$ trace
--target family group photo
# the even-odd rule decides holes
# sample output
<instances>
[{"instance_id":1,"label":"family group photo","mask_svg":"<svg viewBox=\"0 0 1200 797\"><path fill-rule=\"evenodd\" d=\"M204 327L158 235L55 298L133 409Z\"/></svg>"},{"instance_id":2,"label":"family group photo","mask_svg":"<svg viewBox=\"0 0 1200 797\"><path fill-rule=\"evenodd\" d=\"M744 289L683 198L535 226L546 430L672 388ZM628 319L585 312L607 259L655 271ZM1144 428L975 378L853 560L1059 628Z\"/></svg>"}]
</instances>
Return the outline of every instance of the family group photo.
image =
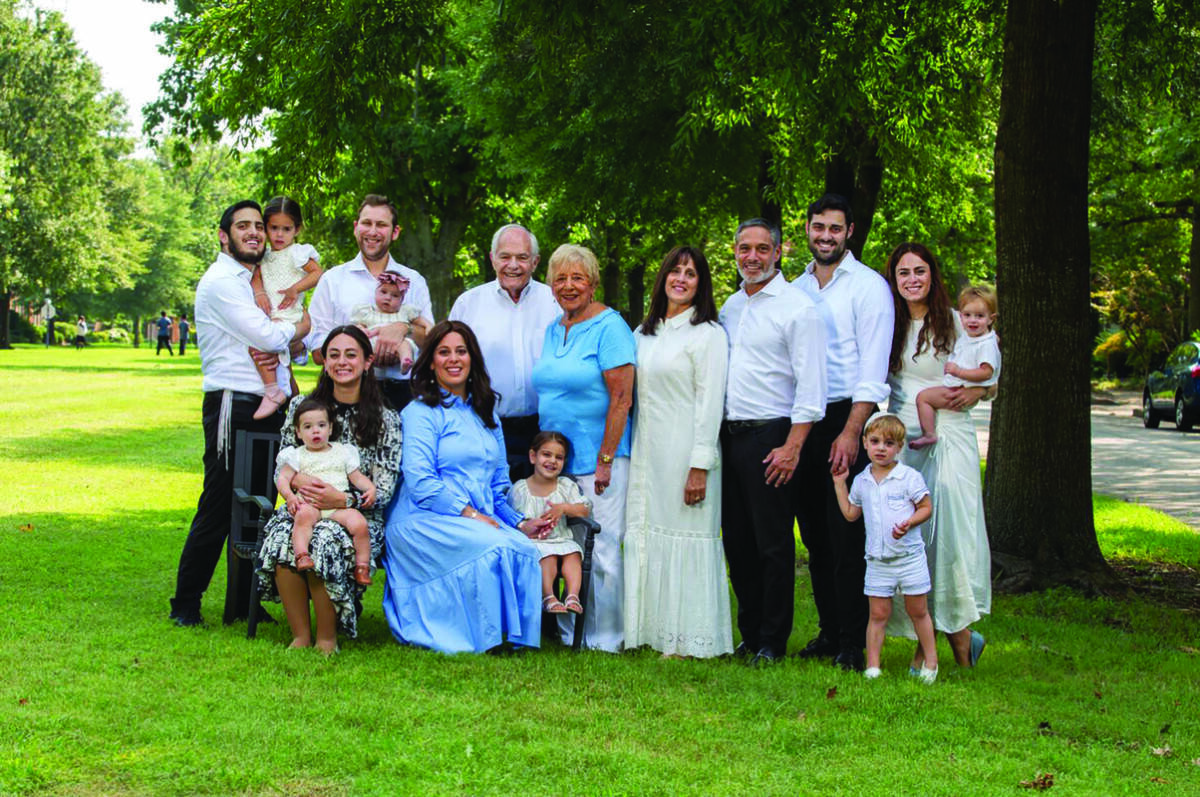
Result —
<instances>
[{"instance_id":1,"label":"family group photo","mask_svg":"<svg viewBox=\"0 0 1200 797\"><path fill-rule=\"evenodd\" d=\"M1192 198L1200 14L1167 0L743 7L730 4L348 3L0 0L0 311L0 406L12 432L3 449L0 594L8 608L0 794L800 793L1200 793L1200 512L1196 511L1200 409L1200 198Z\"/></svg>"}]
</instances>

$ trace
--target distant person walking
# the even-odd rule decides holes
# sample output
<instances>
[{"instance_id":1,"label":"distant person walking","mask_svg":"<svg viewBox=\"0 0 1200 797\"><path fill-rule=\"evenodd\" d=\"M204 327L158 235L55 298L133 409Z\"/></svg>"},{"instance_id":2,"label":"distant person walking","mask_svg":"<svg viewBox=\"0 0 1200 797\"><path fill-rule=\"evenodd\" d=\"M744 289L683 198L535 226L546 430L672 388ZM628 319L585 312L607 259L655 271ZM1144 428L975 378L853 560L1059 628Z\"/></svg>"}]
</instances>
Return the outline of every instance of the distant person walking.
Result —
<instances>
[{"instance_id":1,"label":"distant person walking","mask_svg":"<svg viewBox=\"0 0 1200 797\"><path fill-rule=\"evenodd\" d=\"M174 357L174 352L171 346L170 337L172 325L164 309L155 323L157 327L157 341L156 356L158 356L163 348L166 348L171 356Z\"/></svg>"},{"instance_id":2,"label":"distant person walking","mask_svg":"<svg viewBox=\"0 0 1200 797\"><path fill-rule=\"evenodd\" d=\"M79 315L76 327L77 334L74 339L74 347L77 349L83 348L86 344L87 323L83 315Z\"/></svg>"},{"instance_id":3,"label":"distant person walking","mask_svg":"<svg viewBox=\"0 0 1200 797\"><path fill-rule=\"evenodd\" d=\"M46 322L46 332L44 340L44 345L48 347L54 341L54 320L56 316L56 310L51 301L49 294L47 293L45 300L41 309L41 313Z\"/></svg>"},{"instance_id":4,"label":"distant person walking","mask_svg":"<svg viewBox=\"0 0 1200 797\"><path fill-rule=\"evenodd\" d=\"M178 325L179 331L179 353L181 357L185 354L190 328L186 315L181 315Z\"/></svg>"}]
</instances>

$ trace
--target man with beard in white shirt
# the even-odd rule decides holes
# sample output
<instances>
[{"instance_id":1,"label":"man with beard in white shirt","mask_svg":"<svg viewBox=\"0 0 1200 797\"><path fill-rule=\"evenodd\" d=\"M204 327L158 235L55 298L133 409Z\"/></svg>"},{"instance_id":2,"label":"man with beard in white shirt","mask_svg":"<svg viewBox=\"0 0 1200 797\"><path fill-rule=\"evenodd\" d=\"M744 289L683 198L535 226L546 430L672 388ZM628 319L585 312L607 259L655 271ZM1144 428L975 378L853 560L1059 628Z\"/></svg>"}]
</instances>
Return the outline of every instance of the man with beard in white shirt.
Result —
<instances>
[{"instance_id":1,"label":"man with beard in white shirt","mask_svg":"<svg viewBox=\"0 0 1200 797\"><path fill-rule=\"evenodd\" d=\"M782 253L780 229L762 219L749 219L736 229L734 253L743 284L723 305L719 316L730 343L725 415L721 433L722 460L722 539L738 604L737 623L742 639L734 654L757 666L772 664L785 656L794 616L795 553L793 528L797 505L791 482L811 427L823 417L826 398L825 331L816 306L806 294L788 283L778 268Z\"/></svg>"},{"instance_id":2,"label":"man with beard in white shirt","mask_svg":"<svg viewBox=\"0 0 1200 797\"><path fill-rule=\"evenodd\" d=\"M390 245L400 235L397 210L384 195L368 194L360 205L353 231L360 251L354 259L326 271L313 293L309 309L312 317L312 330L306 341L315 362L321 363L320 349L330 329L350 323L355 306L373 304L379 275L385 270L397 274L409 283L401 303L416 306L421 315L410 324L397 322L369 332L374 339L374 357L375 373L387 401L398 413L411 399L410 375L401 370L399 349L402 342L409 334L418 346L423 342L426 331L434 322L430 292L424 278L416 271L395 261L390 254Z\"/></svg>"},{"instance_id":3,"label":"man with beard in white shirt","mask_svg":"<svg viewBox=\"0 0 1200 797\"><path fill-rule=\"evenodd\" d=\"M532 473L528 452L533 439L539 430L537 411L538 402L531 378L533 366L541 355L546 328L562 313L549 287L531 278L539 262L538 241L529 230L518 224L508 224L498 229L493 236L489 258L497 279L467 291L457 298L449 314L449 320L459 320L469 325L477 336L493 388L500 394L497 408L504 435L511 478L515 481Z\"/></svg>"},{"instance_id":4,"label":"man with beard in white shirt","mask_svg":"<svg viewBox=\"0 0 1200 797\"><path fill-rule=\"evenodd\" d=\"M890 391L887 380L894 321L894 300L885 278L857 260L846 244L854 230L851 206L843 196L827 193L808 208L806 231L812 260L794 284L814 300L826 328L829 390L823 419L813 425L796 480L801 538L808 552L813 594L819 618L819 632L799 654L805 658L832 658L842 669L862 671L869 602L864 594L865 558L865 533L862 519L849 523L840 511L831 474L849 467L850 480L869 464L861 441L863 425L880 404L885 407Z\"/></svg>"},{"instance_id":5,"label":"man with beard in white shirt","mask_svg":"<svg viewBox=\"0 0 1200 797\"><path fill-rule=\"evenodd\" d=\"M234 447L237 429L277 433L284 418L281 410L259 421L252 417L262 398L263 385L248 351L249 346L264 351L300 350L300 342L311 326L306 313L296 325L273 321L256 306L250 280L254 268L264 254L266 237L260 206L247 199L230 206L222 215L219 227L220 253L196 286L195 316L203 379L204 480L195 515L179 561L175 594L171 601L170 618L180 627L202 626L201 603L223 549L230 526L232 507ZM241 583L235 570L232 583Z\"/></svg>"}]
</instances>

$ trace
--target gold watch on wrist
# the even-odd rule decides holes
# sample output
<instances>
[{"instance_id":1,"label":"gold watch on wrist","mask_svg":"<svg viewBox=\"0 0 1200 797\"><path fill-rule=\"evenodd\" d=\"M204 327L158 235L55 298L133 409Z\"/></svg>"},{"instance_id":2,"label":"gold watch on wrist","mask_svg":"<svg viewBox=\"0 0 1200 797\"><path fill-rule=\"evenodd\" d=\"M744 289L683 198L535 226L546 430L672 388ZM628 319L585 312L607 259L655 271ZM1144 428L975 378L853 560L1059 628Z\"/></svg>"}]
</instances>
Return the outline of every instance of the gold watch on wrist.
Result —
<instances>
[{"instance_id":1,"label":"gold watch on wrist","mask_svg":"<svg viewBox=\"0 0 1200 797\"><path fill-rule=\"evenodd\" d=\"M598 459L601 464L610 465L614 462L614 457L611 455L601 453L598 458Z\"/></svg>"}]
</instances>

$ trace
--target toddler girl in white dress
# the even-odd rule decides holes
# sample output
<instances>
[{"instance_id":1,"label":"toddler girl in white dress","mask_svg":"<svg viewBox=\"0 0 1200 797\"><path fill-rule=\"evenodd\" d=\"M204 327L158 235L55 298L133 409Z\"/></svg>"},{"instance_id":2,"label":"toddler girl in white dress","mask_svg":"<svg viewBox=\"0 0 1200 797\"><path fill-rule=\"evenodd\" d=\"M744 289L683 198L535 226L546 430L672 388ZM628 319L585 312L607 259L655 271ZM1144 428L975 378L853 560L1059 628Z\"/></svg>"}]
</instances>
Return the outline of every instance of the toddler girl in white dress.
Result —
<instances>
[{"instance_id":1,"label":"toddler girl in white dress","mask_svg":"<svg viewBox=\"0 0 1200 797\"><path fill-rule=\"evenodd\" d=\"M378 283L374 297L374 304L356 305L351 314L351 322L360 326L367 331L399 322L409 324L420 315L420 309L415 305L403 303L409 286L409 280L399 274L385 270L377 277ZM409 373L416 356L412 343L407 338L401 342L399 350L401 373Z\"/></svg>"},{"instance_id":2,"label":"toddler girl in white dress","mask_svg":"<svg viewBox=\"0 0 1200 797\"><path fill-rule=\"evenodd\" d=\"M301 402L294 415L295 433L305 443L303 447L284 446L277 455L276 486L294 520L292 532L296 571L303 572L316 568L308 549L314 526L318 520L329 519L344 527L351 538L355 553L355 581L364 586L373 583L370 574L370 542L367 521L357 509L350 506L354 495L348 493L351 483L362 495L356 506L371 508L375 498L375 486L361 471L359 453L354 446L329 441L335 432L328 407L316 400L309 398ZM349 495L346 508L332 509L319 509L306 502L292 490L291 481L297 473L316 478Z\"/></svg>"},{"instance_id":3,"label":"toddler girl in white dress","mask_svg":"<svg viewBox=\"0 0 1200 797\"><path fill-rule=\"evenodd\" d=\"M263 216L270 245L252 278L256 302L274 321L295 324L303 317L303 295L317 284L323 272L317 251L311 245L295 243L295 238L303 223L300 205L294 200L285 196L271 199L264 209ZM263 399L253 417L257 419L269 417L286 401L291 392L291 376L289 358L283 352L279 366L256 366L264 386Z\"/></svg>"},{"instance_id":4,"label":"toddler girl in white dress","mask_svg":"<svg viewBox=\"0 0 1200 797\"><path fill-rule=\"evenodd\" d=\"M591 504L574 481L560 475L565 464L568 441L560 432L542 431L534 437L529 454L535 472L531 477L515 482L507 495L509 504L527 517L536 517L555 524L546 539L532 541L540 551L543 587L543 609L549 613L562 614L567 612L582 613L583 609L579 599L579 591L582 580L582 552L567 524L567 517L587 517L591 511ZM564 598L561 602L554 592L554 581L560 566L564 581Z\"/></svg>"},{"instance_id":5,"label":"toddler girl in white dress","mask_svg":"<svg viewBox=\"0 0 1200 797\"><path fill-rule=\"evenodd\" d=\"M926 388L917 395L916 404L922 434L910 443L910 448L919 449L937 442L936 425L936 410L948 408L950 400L960 387L988 387L996 384L1000 373L1001 360L997 337L991 328L997 316L997 304L995 292L987 285L968 286L959 296L959 313L963 327L967 334L959 337L945 367L944 386Z\"/></svg>"}]
</instances>

